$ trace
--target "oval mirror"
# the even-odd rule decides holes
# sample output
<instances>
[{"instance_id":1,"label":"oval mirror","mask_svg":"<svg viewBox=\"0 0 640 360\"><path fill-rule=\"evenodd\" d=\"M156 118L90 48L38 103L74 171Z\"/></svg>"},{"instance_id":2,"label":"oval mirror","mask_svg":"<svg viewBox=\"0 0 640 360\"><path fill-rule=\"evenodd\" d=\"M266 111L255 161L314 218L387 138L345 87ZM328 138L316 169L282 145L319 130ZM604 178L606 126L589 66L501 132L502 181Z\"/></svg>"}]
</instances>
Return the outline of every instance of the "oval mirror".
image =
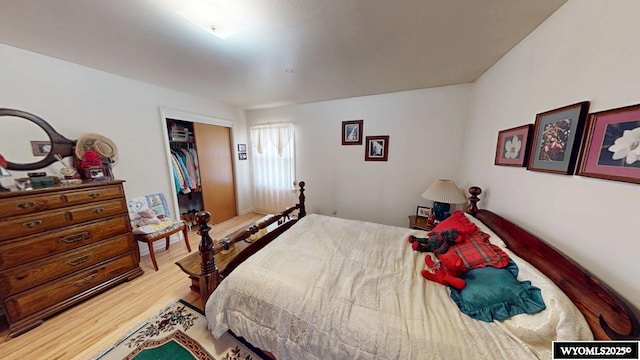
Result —
<instances>
[{"instance_id":1,"label":"oval mirror","mask_svg":"<svg viewBox=\"0 0 640 360\"><path fill-rule=\"evenodd\" d=\"M57 161L54 155L59 154L64 157L73 155L73 150L75 142L66 138L54 130L48 122L33 114L19 110L0 108L0 125L3 130L0 136L0 152L7 161L7 169L27 171L41 169Z\"/></svg>"}]
</instances>

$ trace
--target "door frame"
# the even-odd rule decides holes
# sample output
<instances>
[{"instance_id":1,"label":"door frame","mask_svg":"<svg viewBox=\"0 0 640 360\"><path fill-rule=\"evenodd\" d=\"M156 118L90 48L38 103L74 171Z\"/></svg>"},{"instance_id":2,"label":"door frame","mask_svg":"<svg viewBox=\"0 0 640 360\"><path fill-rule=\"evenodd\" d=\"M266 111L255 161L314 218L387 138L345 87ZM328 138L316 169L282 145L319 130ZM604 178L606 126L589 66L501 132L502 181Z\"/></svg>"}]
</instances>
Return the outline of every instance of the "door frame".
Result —
<instances>
[{"instance_id":1,"label":"door frame","mask_svg":"<svg viewBox=\"0 0 640 360\"><path fill-rule=\"evenodd\" d=\"M169 136L167 128L167 119L173 119L219 126L231 128L231 144L234 145L233 134L233 121L213 117L170 108L159 107L163 136L163 141L165 145L166 170L171 184L171 200L173 204L173 212L175 219L179 219L180 215L178 196L174 191L176 186L172 170L171 151L169 140ZM235 162L232 160L233 173L234 177L234 186L236 193L236 209L238 209L237 182L237 176Z\"/></svg>"}]
</instances>

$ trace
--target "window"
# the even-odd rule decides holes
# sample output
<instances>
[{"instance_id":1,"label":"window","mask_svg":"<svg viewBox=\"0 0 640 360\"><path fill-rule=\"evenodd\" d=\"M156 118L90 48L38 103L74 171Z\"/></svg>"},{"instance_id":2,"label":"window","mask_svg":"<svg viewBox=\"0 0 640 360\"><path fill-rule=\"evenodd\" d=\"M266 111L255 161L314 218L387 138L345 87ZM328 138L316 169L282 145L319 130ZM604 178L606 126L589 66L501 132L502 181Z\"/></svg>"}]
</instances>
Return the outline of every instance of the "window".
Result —
<instances>
[{"instance_id":1,"label":"window","mask_svg":"<svg viewBox=\"0 0 640 360\"><path fill-rule=\"evenodd\" d=\"M277 213L290 206L294 205L296 201L294 184L295 178L294 131L293 123L276 123L250 126L252 157L253 187L253 200L255 211L266 213Z\"/></svg>"}]
</instances>

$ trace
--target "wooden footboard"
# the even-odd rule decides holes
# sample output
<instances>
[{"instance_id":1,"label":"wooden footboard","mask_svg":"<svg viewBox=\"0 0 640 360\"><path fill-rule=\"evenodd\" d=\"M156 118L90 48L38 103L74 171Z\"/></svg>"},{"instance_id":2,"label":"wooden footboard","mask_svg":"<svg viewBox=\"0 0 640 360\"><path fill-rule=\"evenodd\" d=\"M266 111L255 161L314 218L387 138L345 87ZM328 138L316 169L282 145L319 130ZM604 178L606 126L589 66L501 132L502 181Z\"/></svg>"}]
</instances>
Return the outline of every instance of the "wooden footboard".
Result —
<instances>
[{"instance_id":1,"label":"wooden footboard","mask_svg":"<svg viewBox=\"0 0 640 360\"><path fill-rule=\"evenodd\" d=\"M292 226L297 220L306 216L305 199L305 181L299 181L299 202L294 206L288 208L278 214L273 216L250 227L237 232L232 235L229 240L230 245L242 241L247 241L253 236L257 237L261 232L266 231L271 224L278 223L279 225L272 231L267 232L241 251L220 271L216 264L214 254L216 250L214 248L214 242L209 235L211 214L205 211L201 212L196 215L196 220L201 228L198 232L202 239L199 246L199 250L201 258L201 272L199 276L199 289L203 306L205 305L208 298L222 280L239 265L248 258ZM292 218L291 215L296 210L298 211L297 218Z\"/></svg>"}]
</instances>

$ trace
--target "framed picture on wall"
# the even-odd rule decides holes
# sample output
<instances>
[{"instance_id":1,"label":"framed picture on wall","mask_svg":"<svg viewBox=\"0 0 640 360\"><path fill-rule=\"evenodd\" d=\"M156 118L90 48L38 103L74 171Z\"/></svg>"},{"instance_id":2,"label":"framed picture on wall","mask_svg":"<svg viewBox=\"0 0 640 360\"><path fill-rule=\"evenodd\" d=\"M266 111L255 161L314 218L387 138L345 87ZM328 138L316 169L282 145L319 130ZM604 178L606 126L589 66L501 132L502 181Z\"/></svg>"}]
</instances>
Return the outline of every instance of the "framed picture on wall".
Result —
<instances>
[{"instance_id":1,"label":"framed picture on wall","mask_svg":"<svg viewBox=\"0 0 640 360\"><path fill-rule=\"evenodd\" d=\"M500 131L499 130L494 165L514 166L521 167L525 166L528 159L530 146L529 139L533 125L530 124L525 125L505 130Z\"/></svg>"},{"instance_id":2,"label":"framed picture on wall","mask_svg":"<svg viewBox=\"0 0 640 360\"><path fill-rule=\"evenodd\" d=\"M537 114L532 139L532 144L527 165L528 170L538 171L568 175L573 174L575 167L590 102L586 101Z\"/></svg>"},{"instance_id":3,"label":"framed picture on wall","mask_svg":"<svg viewBox=\"0 0 640 360\"><path fill-rule=\"evenodd\" d=\"M238 152L245 152L247 151L246 144L238 144L237 146L238 148Z\"/></svg>"},{"instance_id":4,"label":"framed picture on wall","mask_svg":"<svg viewBox=\"0 0 640 360\"><path fill-rule=\"evenodd\" d=\"M366 138L365 161L387 161L388 159L389 136L367 136Z\"/></svg>"},{"instance_id":5,"label":"framed picture on wall","mask_svg":"<svg viewBox=\"0 0 640 360\"><path fill-rule=\"evenodd\" d=\"M363 120L352 120L348 121L342 121L342 145L362 145Z\"/></svg>"},{"instance_id":6,"label":"framed picture on wall","mask_svg":"<svg viewBox=\"0 0 640 360\"><path fill-rule=\"evenodd\" d=\"M577 175L591 177L635 183L640 183L640 104L590 114L587 123L585 141L581 152Z\"/></svg>"}]
</instances>

